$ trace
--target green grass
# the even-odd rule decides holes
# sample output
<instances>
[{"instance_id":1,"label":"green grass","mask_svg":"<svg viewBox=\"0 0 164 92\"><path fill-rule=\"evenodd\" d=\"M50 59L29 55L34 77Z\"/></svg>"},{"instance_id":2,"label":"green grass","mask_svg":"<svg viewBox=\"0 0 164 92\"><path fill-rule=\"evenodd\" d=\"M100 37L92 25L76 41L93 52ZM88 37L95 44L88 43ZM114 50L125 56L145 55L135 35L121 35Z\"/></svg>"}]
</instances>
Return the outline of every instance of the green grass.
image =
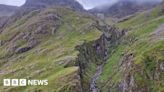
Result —
<instances>
[{"instance_id":1,"label":"green grass","mask_svg":"<svg viewBox=\"0 0 164 92\"><path fill-rule=\"evenodd\" d=\"M117 72L119 67L118 66L121 56L123 53L125 49L125 46L123 45L121 45L115 48L115 52L111 54L111 56L109 60L108 59L107 63L104 68L103 73L100 79L103 81L108 80L108 77L109 79L110 75L113 75L113 73ZM111 69L108 69L109 68Z\"/></svg>"},{"instance_id":2,"label":"green grass","mask_svg":"<svg viewBox=\"0 0 164 92\"><path fill-rule=\"evenodd\" d=\"M162 12L161 14L162 8L162 6L159 6L151 10L149 10L138 14L137 13L135 17L129 19L129 20L122 22L118 23L117 26L119 26L121 28L132 28L137 27L138 29L138 26L144 26L144 24L154 20L163 14Z\"/></svg>"},{"instance_id":3,"label":"green grass","mask_svg":"<svg viewBox=\"0 0 164 92\"><path fill-rule=\"evenodd\" d=\"M160 90L162 90L163 80L163 74L161 74L159 80L161 80L160 85L158 81L154 80L145 79L146 73L144 75L140 73L144 71L145 71L152 77L154 72L160 72L155 70L158 66L159 62L163 62L163 56L162 52L164 48L163 46L164 42L163 40L158 40L158 37L154 38L153 39L152 34L163 22L164 24L164 18L163 14L160 13L160 9L162 8L158 7L157 8L150 10L152 11L147 11L139 14L134 17L129 19L129 20L121 22L117 24L116 25L121 28L125 28L130 29L130 30L126 36L122 37L122 42L117 46L115 48L111 54L105 66L102 74L98 82L100 84L99 86L102 90L104 92L108 92L109 88L114 92L118 89L117 87L118 85L124 77L123 76L126 71L121 70L120 65L123 58L125 54L132 53L134 54L134 62L132 70L129 70L131 74L134 74L135 78L135 80L140 90L146 86L150 87L151 88L151 92L156 92ZM151 83L148 81L152 81Z\"/></svg>"},{"instance_id":4,"label":"green grass","mask_svg":"<svg viewBox=\"0 0 164 92\"><path fill-rule=\"evenodd\" d=\"M14 44L21 47L25 46L28 42L20 39L16 39L16 41L12 42L11 41L3 46L0 47L0 57L4 57L6 58L0 59L0 62L6 62L4 63L0 63L0 70L6 74L0 74L0 80L1 80L5 79L3 78L14 78L47 79L49 80L49 85L47 86L38 86L16 87L6 87L0 86L0 91L7 92L26 92L37 91L41 90L44 92L64 92L73 92L74 88L79 81L77 77L79 71L78 67L74 67L77 56L79 52L74 48L78 45L82 45L85 42L89 42L98 39L101 35L102 34L98 29L94 28L90 29L91 30L85 30L85 28L88 29L89 26L86 24L90 23L91 24L95 22L91 17L82 14L74 11L72 10L61 8L57 8L53 9L47 9L41 12L36 12L38 13L33 12L28 14L29 15L24 16L19 20L15 22L15 23L4 30L4 33L0 34L0 40L6 40L6 41L13 37L14 39L14 35L23 32L27 33L35 31L37 27L35 24L39 22L47 16L46 14L58 14L62 17L60 21L62 22L61 26L59 28L55 33L56 34L42 35L34 35L34 37L38 37L38 39L40 42L39 44L29 51L24 53L18 54L12 54L12 56L9 56L10 52L6 50L11 47L10 46ZM45 30L50 31L51 31L52 24L48 21L47 20L45 24L49 26L50 27ZM73 65L66 68L64 66L68 65L67 64ZM33 27L30 30L29 27ZM0 84L1 86L2 84L2 80Z\"/></svg>"}]
</instances>

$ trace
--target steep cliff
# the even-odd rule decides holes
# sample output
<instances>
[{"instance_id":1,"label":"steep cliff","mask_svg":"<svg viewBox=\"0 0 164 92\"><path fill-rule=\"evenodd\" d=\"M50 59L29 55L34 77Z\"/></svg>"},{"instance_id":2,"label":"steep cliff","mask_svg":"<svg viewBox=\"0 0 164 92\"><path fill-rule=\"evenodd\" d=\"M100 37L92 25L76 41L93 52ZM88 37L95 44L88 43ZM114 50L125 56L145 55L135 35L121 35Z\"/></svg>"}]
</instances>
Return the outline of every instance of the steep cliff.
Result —
<instances>
[{"instance_id":1,"label":"steep cliff","mask_svg":"<svg viewBox=\"0 0 164 92\"><path fill-rule=\"evenodd\" d=\"M89 91L91 87L91 83L94 79L93 77L96 72L96 68L104 64L108 57L108 48L112 45L117 44L117 40L120 38L123 33L116 28L111 26L105 25L100 25L98 21L92 16L67 8L55 7L33 10L28 13L22 16L19 16L19 20L15 19L16 15L10 17L7 24L1 28L0 40L1 44L0 47L1 51L0 56L1 63L0 80L6 77L15 78L20 78L31 79L35 78L42 79L49 79L49 85L44 87L40 86L34 87L36 86L18 87L5 87L1 86L0 90L7 92L14 91L12 92L17 92L21 89L21 92L32 91L46 91L50 89L50 92L82 92Z\"/></svg>"},{"instance_id":2,"label":"steep cliff","mask_svg":"<svg viewBox=\"0 0 164 92\"><path fill-rule=\"evenodd\" d=\"M4 27L0 35L0 43L1 41L0 50L0 80L3 80L5 78L14 78L37 79L47 79L49 82L48 86L37 86L15 87L4 87L2 81L0 83L0 91L5 92L28 92L26 91L34 92L39 91L48 92L46 91L53 92L81 92L81 80L79 76L79 67L75 65L76 58L79 52L74 48L78 45L83 44L84 41L89 42L98 39L102 34L100 30L93 26L96 22L91 16L66 8L56 8L50 7L52 8L48 8L41 10L34 10L25 15L20 17L20 19L10 23ZM14 16L9 18L11 19L15 17Z\"/></svg>"},{"instance_id":3,"label":"steep cliff","mask_svg":"<svg viewBox=\"0 0 164 92\"><path fill-rule=\"evenodd\" d=\"M16 79L37 79L39 80L48 79L48 85L40 86L30 86L28 85L24 87L7 87L3 86L3 82L1 81L0 82L0 92L159 92L163 92L164 80L164 45L164 10L163 3L155 8L147 11L142 12L125 20L120 21L119 23L112 26L106 24L95 17L84 12L82 12L75 8L71 4L68 8L69 3L73 4L73 0L69 1L61 0L59 2L48 0L28 0L26 4L19 9L13 16L9 17L0 18L0 81L7 78ZM58 3L60 6L53 6ZM36 3L30 3L32 2L38 2Z\"/></svg>"},{"instance_id":4,"label":"steep cliff","mask_svg":"<svg viewBox=\"0 0 164 92\"><path fill-rule=\"evenodd\" d=\"M80 73L82 86L83 92L96 92L93 90L98 90L96 82L98 79L100 75L103 70L102 69L104 65L105 64L107 59L108 59L110 50L107 49L110 48L115 45L118 44L119 39L124 35L124 33L123 31L119 31L117 28L106 25L102 26L98 25L96 25L99 30L103 32L103 35L98 39L94 41L87 43L82 44L84 45L77 46L78 51L80 52L77 59L77 65L78 65L80 69Z\"/></svg>"}]
</instances>

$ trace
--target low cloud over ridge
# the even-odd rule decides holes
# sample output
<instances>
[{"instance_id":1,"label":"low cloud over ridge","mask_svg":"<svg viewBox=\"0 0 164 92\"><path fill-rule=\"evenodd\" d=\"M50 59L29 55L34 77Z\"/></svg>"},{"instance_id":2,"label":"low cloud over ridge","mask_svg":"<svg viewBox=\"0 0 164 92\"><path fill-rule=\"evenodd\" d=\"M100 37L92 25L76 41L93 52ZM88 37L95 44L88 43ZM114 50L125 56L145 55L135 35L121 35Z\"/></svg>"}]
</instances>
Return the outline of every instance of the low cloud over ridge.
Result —
<instances>
[{"instance_id":1,"label":"low cloud over ridge","mask_svg":"<svg viewBox=\"0 0 164 92\"><path fill-rule=\"evenodd\" d=\"M102 1L98 0L76 0L78 1L82 4L85 9L89 9L100 6L104 5L108 5L109 6L114 4L120 1L124 1L122 0L100 0ZM163 0L123 0L126 1L134 1L137 2L135 1L140 2L159 2Z\"/></svg>"}]
</instances>

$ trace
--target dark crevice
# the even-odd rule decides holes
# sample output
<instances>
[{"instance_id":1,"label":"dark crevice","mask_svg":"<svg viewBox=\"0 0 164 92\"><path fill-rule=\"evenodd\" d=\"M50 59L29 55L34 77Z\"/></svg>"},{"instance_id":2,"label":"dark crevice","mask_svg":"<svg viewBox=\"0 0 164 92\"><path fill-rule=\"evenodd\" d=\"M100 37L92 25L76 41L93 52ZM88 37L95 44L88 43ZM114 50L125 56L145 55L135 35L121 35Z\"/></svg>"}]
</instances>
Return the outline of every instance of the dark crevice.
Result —
<instances>
[{"instance_id":1,"label":"dark crevice","mask_svg":"<svg viewBox=\"0 0 164 92\"><path fill-rule=\"evenodd\" d=\"M120 31L119 32L117 28L106 25L105 26L95 25L97 28L98 29L102 31L103 33L100 38L94 41L89 42L85 42L81 45L76 47L76 49L80 52L76 61L76 65L78 65L80 69L80 73L79 74L81 78L81 80L82 92L101 92L100 88L99 90L96 83L96 82L99 78L103 70L103 67L109 57L110 53L109 48L115 45L116 44L118 44L118 41L122 35L124 35L125 32Z\"/></svg>"}]
</instances>

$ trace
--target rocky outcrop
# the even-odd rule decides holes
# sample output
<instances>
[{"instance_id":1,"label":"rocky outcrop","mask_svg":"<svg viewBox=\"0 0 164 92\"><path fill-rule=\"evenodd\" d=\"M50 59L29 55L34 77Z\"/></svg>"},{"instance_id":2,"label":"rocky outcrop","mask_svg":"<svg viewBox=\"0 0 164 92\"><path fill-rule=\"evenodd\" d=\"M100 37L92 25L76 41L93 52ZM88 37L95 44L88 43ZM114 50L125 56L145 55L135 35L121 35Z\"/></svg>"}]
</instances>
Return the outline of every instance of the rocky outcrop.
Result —
<instances>
[{"instance_id":1,"label":"rocky outcrop","mask_svg":"<svg viewBox=\"0 0 164 92\"><path fill-rule=\"evenodd\" d=\"M134 79L134 75L132 71L134 62L133 58L134 60L134 56L131 52L131 54L124 55L123 59L122 60L122 65L121 63L120 67L121 65L120 70L123 71L123 78L119 85L118 84L119 88L119 92L136 92L135 89L136 91L135 87L136 89L136 84Z\"/></svg>"},{"instance_id":2,"label":"rocky outcrop","mask_svg":"<svg viewBox=\"0 0 164 92\"><path fill-rule=\"evenodd\" d=\"M27 78L34 78L42 76L47 76L47 77L51 84L48 84L51 86L44 86L48 88L46 90L44 87L33 89L27 88L26 92L27 91L46 91L51 89L51 91L66 92L81 92L81 82L78 71L78 67L74 66L75 65L73 60L75 60L77 55L76 51L74 50L75 46L79 44L84 40L92 41L92 40L97 38L102 34L95 28L97 27L91 28L85 26L87 23L92 24L96 22L92 18L85 15L81 15L84 13L79 13L75 12L71 9L59 8L48 8L42 11L36 10L32 11L26 15L22 16L22 18L17 21L13 21L13 24L10 26L6 26L6 29L2 31L1 36L6 36L6 38L0 40L1 46L4 49L5 53L0 53L0 58L2 62L0 66L9 66L10 70L9 71L5 71L6 67L1 70L6 72L10 74L16 74L16 76L21 76L24 72ZM20 65L19 59L23 65L13 70L11 66ZM11 89L4 89L4 91L15 91L16 87ZM46 59L43 60L44 64L40 64L42 61L42 57ZM66 57L71 57L74 58L70 60ZM72 51L76 55L71 55ZM88 28L92 30L84 30ZM27 72L23 71L27 69ZM26 73L30 72L30 75ZM15 15L11 18L16 17ZM71 36L73 38L70 40ZM7 33L7 37L5 33ZM34 59L30 58L34 57ZM82 28L87 27L84 29ZM26 56L28 59L27 61Z\"/></svg>"},{"instance_id":3,"label":"rocky outcrop","mask_svg":"<svg viewBox=\"0 0 164 92\"><path fill-rule=\"evenodd\" d=\"M29 21L22 29L25 31L17 32L10 37L10 38L3 40L0 41L0 45L3 46L5 45L7 47L7 51L12 53L14 52L15 53L19 54L30 50L41 42L42 39L47 36L54 35L54 34L58 29L61 24L60 15L59 15L55 13L44 13L40 14L37 21L33 22ZM38 14L40 13L36 12L34 12Z\"/></svg>"},{"instance_id":4,"label":"rocky outcrop","mask_svg":"<svg viewBox=\"0 0 164 92\"><path fill-rule=\"evenodd\" d=\"M37 8L35 7L40 8L53 6L57 7L57 6L61 7L60 6L64 7L62 6L67 7L68 7L72 8L76 10L83 10L83 7L75 0L27 0L25 4L24 3L23 7L30 8Z\"/></svg>"},{"instance_id":5,"label":"rocky outcrop","mask_svg":"<svg viewBox=\"0 0 164 92\"><path fill-rule=\"evenodd\" d=\"M15 52L19 54L19 53L23 53L31 49L33 47L20 47L22 48L18 48Z\"/></svg>"},{"instance_id":6,"label":"rocky outcrop","mask_svg":"<svg viewBox=\"0 0 164 92\"><path fill-rule=\"evenodd\" d=\"M111 92L115 91L120 92L156 92L156 90L162 90L161 88L163 84L163 79L162 79L164 75L163 70L164 72L164 67L163 69L164 63L163 64L164 59L162 58L157 58L161 56L163 51L158 50L161 48L156 48L158 49L153 49L149 51L145 52L142 56L143 56L142 62L141 60L140 63L136 63L135 61L135 57L136 57L134 53L127 53L123 54L122 58L120 61L119 68L118 66L118 71L113 71L117 73L114 73L115 75L119 73L120 75L119 80L121 81L117 82L112 82L113 79L114 81L114 77L112 75L109 76L112 76L108 81L110 83L106 84L109 85L105 88L108 90L104 92ZM154 54L152 53L156 53L156 55Z\"/></svg>"},{"instance_id":7,"label":"rocky outcrop","mask_svg":"<svg viewBox=\"0 0 164 92\"><path fill-rule=\"evenodd\" d=\"M1 33L3 28L6 24L8 19L8 17L0 17L0 33Z\"/></svg>"},{"instance_id":8,"label":"rocky outcrop","mask_svg":"<svg viewBox=\"0 0 164 92\"><path fill-rule=\"evenodd\" d=\"M100 31L101 29L103 33L104 32L100 38L94 41L86 43L85 41L84 44L76 47L79 52L79 54L76 62L80 69L80 73L82 86L83 92L99 92L99 89L97 87L96 82L100 75L102 71L104 65L109 56L110 51L109 50L110 46L111 46L118 43L117 42L122 35L124 35L122 31L118 31L118 29L117 28L105 25L104 26L96 25L95 25Z\"/></svg>"},{"instance_id":9,"label":"rocky outcrop","mask_svg":"<svg viewBox=\"0 0 164 92\"><path fill-rule=\"evenodd\" d=\"M30 13L33 13L34 15L38 13L46 8L51 7L66 8L70 8L76 11L84 11L84 10L81 4L80 4L75 0L27 0L25 4L18 8L16 10L13 8L15 10L14 12L11 17L7 20L6 20L5 24L2 25L4 29L5 27L6 29L6 27L14 24L14 22L20 19L24 16L29 14L30 15ZM1 27L1 22L0 23L0 32L4 31L3 30ZM33 16L29 16L28 16L29 18ZM1 4L0 7L1 9ZM0 20L1 21L1 18Z\"/></svg>"}]
</instances>

